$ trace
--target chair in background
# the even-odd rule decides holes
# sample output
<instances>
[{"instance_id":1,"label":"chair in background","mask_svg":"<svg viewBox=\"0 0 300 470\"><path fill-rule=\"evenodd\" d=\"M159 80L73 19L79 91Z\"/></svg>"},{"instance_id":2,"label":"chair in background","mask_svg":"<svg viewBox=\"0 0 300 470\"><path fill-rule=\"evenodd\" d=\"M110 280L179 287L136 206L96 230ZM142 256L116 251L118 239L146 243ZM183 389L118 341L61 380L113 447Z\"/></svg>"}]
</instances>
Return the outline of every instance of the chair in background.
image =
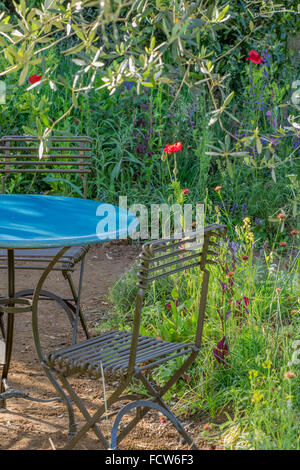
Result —
<instances>
[{"instance_id":1,"label":"chair in background","mask_svg":"<svg viewBox=\"0 0 300 470\"><path fill-rule=\"evenodd\" d=\"M104 448L111 448L109 438L103 434L98 423L106 419L105 412L109 410L114 403L124 399L133 401L129 409L136 408L136 416L116 438L116 428L122 416L120 412L113 428L113 447L115 448L146 414L152 408L162 410L171 420L185 440L193 449L198 449L195 443L171 411L163 400L163 396L178 380L195 360L200 350L203 326L208 291L209 277L208 265L216 263L218 252L213 248L219 246L214 239L223 235L226 230L225 226L214 224L188 234L184 234L181 240L174 238L158 240L144 244L140 258L138 274L138 290L132 331L110 331L61 349L45 353L40 348L37 324L37 305L33 306L33 321L38 354L46 374L65 403L69 413L69 434L72 438L64 448L71 449L92 428ZM188 269L196 269L199 276L198 316L194 341L190 343L164 341L160 339L139 335L143 303L146 289L151 282ZM118 378L118 385L115 390L98 409L92 417L85 405L69 382L68 378L77 374L102 379L107 374L115 374ZM165 363L181 356L186 356L182 363L163 387L157 387L149 377L150 371ZM133 379L139 379L146 389L148 396L146 406L145 401L134 401L141 398L136 394L127 395L126 391L129 385L134 386ZM77 433L72 402L76 405L87 422ZM122 412L127 412L128 404ZM202 243L194 244L200 239Z\"/></svg>"},{"instance_id":2,"label":"chair in background","mask_svg":"<svg viewBox=\"0 0 300 470\"><path fill-rule=\"evenodd\" d=\"M51 137L44 155L39 159L39 149L40 141L37 137L12 135L13 136L1 136L0 141L0 159L1 193L5 193L7 180L10 175L21 174L21 175L34 174L34 181L38 176L51 175L65 176L70 174L79 176L82 183L82 197L87 198L87 176L91 171L91 154L93 140L89 137L73 137L65 136L59 137L55 136ZM76 317L78 316L87 338L89 337L88 328L80 304L80 298L85 256L89 248L88 246L70 247L55 267L55 271L60 271L67 282L71 293L70 298L63 298L50 291L40 291L41 298L56 301L65 311L72 325L74 341L76 341L77 329ZM32 250L15 250L16 269L37 270L44 270L60 249L51 248ZM74 285L72 273L79 262L80 264L80 277L78 290ZM0 269L7 269L7 250L0 250ZM28 289L19 292L15 295L21 297L33 295L33 289ZM1 314L0 325L3 334L5 334L3 320Z\"/></svg>"}]
</instances>

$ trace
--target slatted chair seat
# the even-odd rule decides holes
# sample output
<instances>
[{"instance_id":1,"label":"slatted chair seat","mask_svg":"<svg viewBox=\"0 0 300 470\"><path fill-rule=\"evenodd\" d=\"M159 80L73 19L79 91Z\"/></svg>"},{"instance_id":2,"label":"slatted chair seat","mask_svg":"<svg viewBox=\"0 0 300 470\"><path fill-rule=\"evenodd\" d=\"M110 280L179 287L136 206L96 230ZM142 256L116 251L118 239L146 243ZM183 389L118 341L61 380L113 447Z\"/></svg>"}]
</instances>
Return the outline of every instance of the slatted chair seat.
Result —
<instances>
[{"instance_id":1,"label":"slatted chair seat","mask_svg":"<svg viewBox=\"0 0 300 470\"><path fill-rule=\"evenodd\" d=\"M128 369L128 365L132 340L132 333L121 331L113 331L101 335L86 341L80 342L73 346L68 347L52 352L45 357L45 363L50 366L58 370L67 370L67 375L87 373L92 377L100 378L102 371L116 373L120 372L123 373ZM139 335L138 339L136 360L135 363L135 373L152 368L182 354L198 350L194 344L190 343L173 343L149 337Z\"/></svg>"},{"instance_id":2,"label":"slatted chair seat","mask_svg":"<svg viewBox=\"0 0 300 470\"><path fill-rule=\"evenodd\" d=\"M61 248L45 248L37 250L27 249L15 249L15 261L24 262L39 263L36 265L31 265L29 269L39 269L44 268L43 264L48 265L51 260L57 255ZM81 261L89 249L89 246L75 246L68 249L53 270L68 271L73 271L76 264ZM7 250L0 249L0 269L7 269ZM15 268L19 269L27 266L15 264Z\"/></svg>"}]
</instances>

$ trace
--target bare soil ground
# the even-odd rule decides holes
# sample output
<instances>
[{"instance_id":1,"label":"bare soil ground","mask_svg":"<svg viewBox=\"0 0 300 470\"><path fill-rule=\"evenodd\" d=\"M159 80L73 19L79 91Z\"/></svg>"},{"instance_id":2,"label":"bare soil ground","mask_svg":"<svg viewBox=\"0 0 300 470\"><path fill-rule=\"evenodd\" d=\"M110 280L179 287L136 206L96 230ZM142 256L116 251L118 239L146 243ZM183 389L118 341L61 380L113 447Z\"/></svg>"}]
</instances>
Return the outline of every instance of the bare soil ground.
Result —
<instances>
[{"instance_id":1,"label":"bare soil ground","mask_svg":"<svg viewBox=\"0 0 300 470\"><path fill-rule=\"evenodd\" d=\"M7 399L7 409L0 413L0 450L42 450L61 449L67 443L68 419L65 407L61 402L39 403L22 399ZM107 300L108 290L116 279L134 262L138 254L138 247L119 243L106 243L99 246L93 246L87 255L82 296L82 305L90 331L94 333L94 329L104 315L109 315L109 305ZM9 380L10 387L27 392L33 397L42 398L51 398L57 395L55 390L43 372L35 351L32 333L30 313L23 313L15 316L15 328L14 345ZM152 411L120 445L120 450L139 450L188 449L188 446L182 443L177 432L169 422L163 423L158 414ZM62 347L67 344L71 329L64 312L60 310L55 302L42 301L40 305L40 328L43 333L43 341L46 348ZM76 384L76 390L85 401L91 414L96 410L103 396L101 382L83 377L75 377L72 382ZM185 426L201 449L214 449L215 447L209 438L206 442L201 436L203 425L207 420L200 419L196 422L184 422ZM40 273L32 271L16 270L16 290L34 288ZM46 282L45 289L60 293L68 291L68 286L59 272L52 272ZM100 450L101 448L93 432L89 432L75 447L79 450ZM2 270L0 274L0 295L7 295L7 272ZM110 434L112 422L102 424L104 433ZM85 421L79 412L75 414L79 428ZM106 383L106 393L113 391L114 381ZM78 282L78 268L73 278ZM131 416L123 418L125 424Z\"/></svg>"}]
</instances>

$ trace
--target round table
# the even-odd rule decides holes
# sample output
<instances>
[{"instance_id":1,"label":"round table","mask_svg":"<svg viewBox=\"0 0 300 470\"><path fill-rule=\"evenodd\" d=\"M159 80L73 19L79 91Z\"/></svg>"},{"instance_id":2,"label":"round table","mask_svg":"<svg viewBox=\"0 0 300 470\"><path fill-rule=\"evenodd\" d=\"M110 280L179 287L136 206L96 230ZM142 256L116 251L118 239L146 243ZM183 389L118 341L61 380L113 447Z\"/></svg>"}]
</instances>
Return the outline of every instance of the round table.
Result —
<instances>
[{"instance_id":1,"label":"round table","mask_svg":"<svg viewBox=\"0 0 300 470\"><path fill-rule=\"evenodd\" d=\"M7 379L10 364L13 341L14 314L27 311L32 311L32 324L35 344L40 361L44 360L39 340L37 310L39 294L47 276L57 262L68 249L73 246L95 244L125 238L135 232L138 225L138 219L125 209L97 201L66 197L38 195L13 195L0 195L0 248L7 249L8 257L8 298L0 298L0 311L8 314L5 351L5 363L2 370L1 393L8 389ZM45 248L61 248L43 272L36 287L32 300L25 298L15 298L15 278L14 249L36 249ZM5 400L0 398L0 408L4 408ZM21 397L23 392L19 392Z\"/></svg>"}]
</instances>

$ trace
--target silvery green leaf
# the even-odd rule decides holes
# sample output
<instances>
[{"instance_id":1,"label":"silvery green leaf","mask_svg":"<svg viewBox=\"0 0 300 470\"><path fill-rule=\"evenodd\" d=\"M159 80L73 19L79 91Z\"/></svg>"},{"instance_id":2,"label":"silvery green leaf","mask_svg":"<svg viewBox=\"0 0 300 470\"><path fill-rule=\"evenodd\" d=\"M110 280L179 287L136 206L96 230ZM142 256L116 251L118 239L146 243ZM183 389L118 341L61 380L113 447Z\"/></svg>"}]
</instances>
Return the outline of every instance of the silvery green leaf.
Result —
<instances>
[{"instance_id":1,"label":"silvery green leaf","mask_svg":"<svg viewBox=\"0 0 300 470\"><path fill-rule=\"evenodd\" d=\"M40 85L44 80L41 80L33 84L28 87L27 88L26 90L28 91Z\"/></svg>"},{"instance_id":2,"label":"silvery green leaf","mask_svg":"<svg viewBox=\"0 0 300 470\"><path fill-rule=\"evenodd\" d=\"M77 65L81 66L85 66L86 64L86 62L80 59L72 59L73 62Z\"/></svg>"},{"instance_id":3,"label":"silvery green leaf","mask_svg":"<svg viewBox=\"0 0 300 470\"><path fill-rule=\"evenodd\" d=\"M66 30L67 32L67 36L69 36L71 32L72 28L71 24L69 23L68 22Z\"/></svg>"},{"instance_id":4,"label":"silvery green leaf","mask_svg":"<svg viewBox=\"0 0 300 470\"><path fill-rule=\"evenodd\" d=\"M39 146L38 153L39 159L41 159L43 155L44 147L44 143L42 139Z\"/></svg>"},{"instance_id":5,"label":"silvery green leaf","mask_svg":"<svg viewBox=\"0 0 300 470\"><path fill-rule=\"evenodd\" d=\"M54 91L58 90L57 89L57 87L55 83L50 80L49 82L50 88Z\"/></svg>"}]
</instances>

